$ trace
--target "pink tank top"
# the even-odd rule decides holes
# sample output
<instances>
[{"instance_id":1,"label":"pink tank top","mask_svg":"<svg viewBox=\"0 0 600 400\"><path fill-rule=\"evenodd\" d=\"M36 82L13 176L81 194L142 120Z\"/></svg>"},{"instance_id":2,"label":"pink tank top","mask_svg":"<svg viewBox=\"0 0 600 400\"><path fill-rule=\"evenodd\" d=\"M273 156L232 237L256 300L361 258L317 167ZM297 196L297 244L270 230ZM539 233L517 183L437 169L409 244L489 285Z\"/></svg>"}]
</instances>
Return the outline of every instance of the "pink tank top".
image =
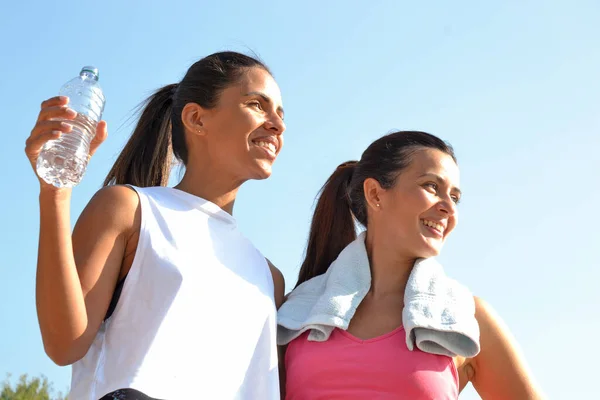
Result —
<instances>
[{"instance_id":1,"label":"pink tank top","mask_svg":"<svg viewBox=\"0 0 600 400\"><path fill-rule=\"evenodd\" d=\"M285 358L286 374L286 400L309 400L325 399L329 400L342 399L346 400L361 399L404 399L419 400L430 399L441 400L458 398L458 374L452 358L422 352L418 350L409 351L406 345L404 329L400 327L389 333L369 340L361 340L342 330L335 329L327 342L307 341L308 331L288 344Z\"/></svg>"}]
</instances>

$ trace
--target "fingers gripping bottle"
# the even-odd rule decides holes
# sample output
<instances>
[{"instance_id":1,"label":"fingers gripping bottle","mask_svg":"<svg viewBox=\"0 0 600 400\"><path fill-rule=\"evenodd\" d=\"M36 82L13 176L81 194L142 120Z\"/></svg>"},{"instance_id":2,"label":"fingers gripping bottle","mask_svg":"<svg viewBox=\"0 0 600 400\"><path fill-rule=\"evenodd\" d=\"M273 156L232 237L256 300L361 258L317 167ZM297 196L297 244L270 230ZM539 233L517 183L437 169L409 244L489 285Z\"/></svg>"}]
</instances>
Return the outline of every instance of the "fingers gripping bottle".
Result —
<instances>
[{"instance_id":1,"label":"fingers gripping bottle","mask_svg":"<svg viewBox=\"0 0 600 400\"><path fill-rule=\"evenodd\" d=\"M67 106L77 112L75 120L63 120L72 126L71 132L62 134L58 139L48 141L44 146L37 159L36 170L38 176L46 182L60 188L73 187L80 182L86 170L89 159L90 144L95 136L97 125L101 118L105 103L105 99L98 82L98 68L87 66L82 68L80 74L65 84L60 90L59 95L69 97L69 102Z\"/></svg>"}]
</instances>

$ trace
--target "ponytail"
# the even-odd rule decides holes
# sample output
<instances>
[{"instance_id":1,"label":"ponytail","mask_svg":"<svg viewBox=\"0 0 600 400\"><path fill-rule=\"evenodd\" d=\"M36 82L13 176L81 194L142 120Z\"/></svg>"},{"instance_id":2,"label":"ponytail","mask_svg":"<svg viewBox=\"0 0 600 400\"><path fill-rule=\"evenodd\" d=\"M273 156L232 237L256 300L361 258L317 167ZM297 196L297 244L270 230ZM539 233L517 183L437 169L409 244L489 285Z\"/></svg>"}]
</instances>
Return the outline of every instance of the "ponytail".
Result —
<instances>
[{"instance_id":1,"label":"ponytail","mask_svg":"<svg viewBox=\"0 0 600 400\"><path fill-rule=\"evenodd\" d=\"M132 135L122 150L107 176L104 182L104 186L115 184L129 184L140 187L159 186L166 186L168 182L173 160L171 126L172 109L174 92L177 90L178 84L170 84L160 89L147 99L139 120Z\"/></svg>"},{"instance_id":2,"label":"ponytail","mask_svg":"<svg viewBox=\"0 0 600 400\"><path fill-rule=\"evenodd\" d=\"M325 273L330 265L347 245L356 239L356 230L349 197L349 187L357 161L350 161L340 165L329 178L320 191L320 195L316 206L311 225L305 258L301 266L296 286L314 277Z\"/></svg>"},{"instance_id":3,"label":"ponytail","mask_svg":"<svg viewBox=\"0 0 600 400\"><path fill-rule=\"evenodd\" d=\"M391 133L376 140L364 151L359 162L352 161L340 165L327 181L321 190L312 221L305 258L301 266L297 285L326 272L330 265L347 245L356 239L355 221L367 228L368 224L367 205L363 186L366 179L371 178L377 180L383 189L393 188L401 172L410 165L414 152L424 149L436 149L448 155L456 162L456 158L452 146L433 135L418 131L401 131Z\"/></svg>"},{"instance_id":4,"label":"ponytail","mask_svg":"<svg viewBox=\"0 0 600 400\"><path fill-rule=\"evenodd\" d=\"M260 68L269 72L265 64L251 57L235 52L226 51L212 54L194 63L188 70L179 84L171 84L160 89L146 100L140 119L131 137L123 149L104 181L105 186L113 184L129 184L140 187L157 186L167 186L174 158L187 165L188 157L188 150L186 146L185 131L181 118L182 111L186 104L195 103L208 110L215 107L223 90L240 80L245 72L250 68Z\"/></svg>"}]
</instances>

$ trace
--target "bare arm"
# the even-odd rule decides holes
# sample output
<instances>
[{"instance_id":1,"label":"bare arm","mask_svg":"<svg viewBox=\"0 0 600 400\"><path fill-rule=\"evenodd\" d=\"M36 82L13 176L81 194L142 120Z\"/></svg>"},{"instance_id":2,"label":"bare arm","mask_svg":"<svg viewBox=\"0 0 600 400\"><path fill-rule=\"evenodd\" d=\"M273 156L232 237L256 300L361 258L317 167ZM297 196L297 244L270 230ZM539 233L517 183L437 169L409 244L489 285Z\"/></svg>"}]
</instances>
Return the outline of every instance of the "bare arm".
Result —
<instances>
[{"instance_id":1,"label":"bare arm","mask_svg":"<svg viewBox=\"0 0 600 400\"><path fill-rule=\"evenodd\" d=\"M274 291L275 303L278 310L285 300L285 282L283 274L267 259L273 278L274 284ZM284 364L286 346L278 346L279 373L280 385L280 390L281 400L285 399L285 362Z\"/></svg>"},{"instance_id":2,"label":"bare arm","mask_svg":"<svg viewBox=\"0 0 600 400\"><path fill-rule=\"evenodd\" d=\"M474 358L469 361L472 372L471 382L483 400L504 399L543 399L542 394L535 384L522 355L519 351L515 340L499 317L488 304L479 298L475 298L476 306L476 317L479 323L481 332L480 340L481 344L481 352Z\"/></svg>"},{"instance_id":3,"label":"bare arm","mask_svg":"<svg viewBox=\"0 0 600 400\"><path fill-rule=\"evenodd\" d=\"M270 269L272 275L274 286L274 297L277 310L282 305L284 300L285 286L285 282L284 277L280 270L277 269L270 261L271 260L266 259Z\"/></svg>"},{"instance_id":4,"label":"bare arm","mask_svg":"<svg viewBox=\"0 0 600 400\"><path fill-rule=\"evenodd\" d=\"M59 365L70 364L84 356L95 336L105 314L121 269L125 245L135 223L138 196L128 188L114 187L104 189L97 193L85 209L76 225L72 237L70 230L70 212L71 190L55 188L40 179L40 229L36 283L36 301L39 323L45 350L52 360ZM60 123L56 118L73 119L76 114L67 109L68 98L55 97L44 102L36 124L27 141L25 151L33 169L44 142L70 133L70 127ZM90 156L107 137L106 123L101 121L91 145Z\"/></svg>"},{"instance_id":5,"label":"bare arm","mask_svg":"<svg viewBox=\"0 0 600 400\"><path fill-rule=\"evenodd\" d=\"M104 318L120 273L126 245L134 226L139 226L138 197L132 190L124 187L110 187L99 191L90 202L78 220L71 239L68 200L44 195L40 195L40 235L36 289L36 300L39 323L46 352L54 362L60 365L68 365L83 357L89 348Z\"/></svg>"}]
</instances>

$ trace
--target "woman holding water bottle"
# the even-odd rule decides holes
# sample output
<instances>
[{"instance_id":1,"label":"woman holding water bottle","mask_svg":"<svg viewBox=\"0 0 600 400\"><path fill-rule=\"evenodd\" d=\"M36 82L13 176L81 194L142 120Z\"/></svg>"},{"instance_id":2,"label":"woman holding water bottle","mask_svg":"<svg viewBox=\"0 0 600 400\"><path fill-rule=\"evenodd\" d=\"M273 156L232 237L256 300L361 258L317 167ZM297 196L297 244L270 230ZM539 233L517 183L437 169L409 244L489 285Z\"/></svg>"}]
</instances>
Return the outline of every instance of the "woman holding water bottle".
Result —
<instances>
[{"instance_id":1,"label":"woman holding water bottle","mask_svg":"<svg viewBox=\"0 0 600 400\"><path fill-rule=\"evenodd\" d=\"M107 176L104 187L88 203L70 234L70 188L58 188L40 179L40 231L36 293L38 315L45 351L57 365L73 365L71 399L175 399L194 398L279 399L276 345L276 308L284 297L283 275L240 233L231 214L238 189L247 180L269 178L273 164L282 147L285 128L280 90L266 66L259 61L233 51L211 54L191 66L180 83L164 86L149 98L132 135ZM77 117L64 96L45 101L26 145L26 153L34 169L45 142L71 134L70 121ZM187 167L181 182L173 188L166 187L173 155ZM107 123L100 121L90 145L90 157L107 137Z\"/></svg>"}]
</instances>

